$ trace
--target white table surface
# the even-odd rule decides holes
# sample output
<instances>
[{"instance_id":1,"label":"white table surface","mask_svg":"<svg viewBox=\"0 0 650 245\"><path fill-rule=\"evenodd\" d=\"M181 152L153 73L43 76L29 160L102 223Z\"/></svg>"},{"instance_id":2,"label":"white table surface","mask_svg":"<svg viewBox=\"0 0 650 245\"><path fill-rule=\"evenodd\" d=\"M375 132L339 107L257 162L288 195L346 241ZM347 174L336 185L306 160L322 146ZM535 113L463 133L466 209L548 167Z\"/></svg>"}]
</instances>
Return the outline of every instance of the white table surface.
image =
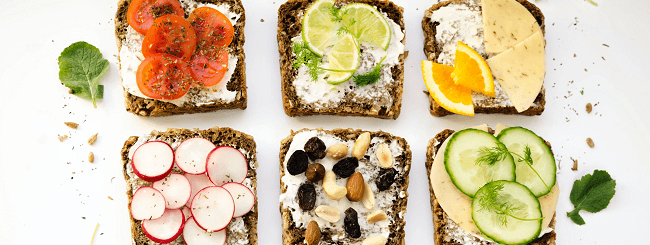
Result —
<instances>
[{"instance_id":1,"label":"white table surface","mask_svg":"<svg viewBox=\"0 0 650 245\"><path fill-rule=\"evenodd\" d=\"M386 131L405 138L409 143L413 154L406 225L406 244L433 244L429 191L424 163L427 141L445 128L457 129L485 123L495 127L497 122L530 128L552 143L557 162L561 167L558 178L561 190L557 213L557 244L647 244L650 192L649 130L650 80L647 72L650 68L650 14L650 1L596 0L598 7L581 0L542 0L536 3L546 16L547 63L546 86L546 111L539 117L492 115L434 117L429 114L420 67L420 60L424 59L421 23L424 11L437 1L395 0L405 11L407 57L401 116L396 120L349 117L319 116L292 118L285 115L282 109L277 45L276 40L277 10L282 1L243 0L246 11L245 43L248 98L248 109L158 118L141 118L125 112L117 63L113 21L118 0L34 0L30 1L4 0L0 2L0 45L3 49L0 59L0 244L89 244L95 225L100 223L94 244L130 244L130 236L125 185L121 172L119 151L127 137L172 127L207 128L215 126L232 127L254 136L257 143L259 216L259 244L280 244L282 231L278 207L279 185L278 164L279 142L293 129L322 127L326 129L346 127ZM93 109L91 101L67 95L67 89L59 83L57 57L65 47L81 39L99 48L111 65L102 82L105 96ZM586 225L576 226L564 214L574 208L568 198L573 181L595 169L606 169L617 182L616 193L608 208L597 214L582 212ZM98 132L98 140L92 147L85 144L88 136ZM77 130L73 130L63 125L66 120L81 123ZM591 114L586 114L584 107L589 102L597 104ZM571 171L572 158L579 161L579 171ZM94 152L96 161L91 164L86 161L89 151ZM596 146L591 150L584 141L591 136ZM56 137L65 133L71 137L61 143Z\"/></svg>"}]
</instances>

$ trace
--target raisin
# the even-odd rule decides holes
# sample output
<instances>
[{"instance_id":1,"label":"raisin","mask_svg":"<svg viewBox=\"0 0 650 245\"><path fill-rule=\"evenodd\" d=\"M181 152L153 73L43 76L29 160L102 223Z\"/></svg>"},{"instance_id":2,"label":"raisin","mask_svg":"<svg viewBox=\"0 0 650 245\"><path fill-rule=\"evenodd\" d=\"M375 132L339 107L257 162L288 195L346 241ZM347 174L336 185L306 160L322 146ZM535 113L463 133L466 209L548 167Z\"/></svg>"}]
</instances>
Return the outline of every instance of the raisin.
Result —
<instances>
[{"instance_id":1,"label":"raisin","mask_svg":"<svg viewBox=\"0 0 650 245\"><path fill-rule=\"evenodd\" d=\"M356 167L360 166L357 159L353 157L347 157L339 161L333 166L332 171L338 176L342 178L347 178L351 176L355 171Z\"/></svg>"},{"instance_id":2,"label":"raisin","mask_svg":"<svg viewBox=\"0 0 650 245\"><path fill-rule=\"evenodd\" d=\"M305 174L308 180L315 183L323 179L325 174L325 169L323 165L318 163L313 163L315 164L310 164L307 169Z\"/></svg>"},{"instance_id":3,"label":"raisin","mask_svg":"<svg viewBox=\"0 0 650 245\"><path fill-rule=\"evenodd\" d=\"M395 176L397 175L397 171L393 168L385 169L381 168L383 169L380 169L376 184L378 188L379 191L383 191L389 189L392 184L393 184L395 180Z\"/></svg>"},{"instance_id":4,"label":"raisin","mask_svg":"<svg viewBox=\"0 0 650 245\"><path fill-rule=\"evenodd\" d=\"M300 150L296 150L291 156L287 164L287 168L288 172L292 175L297 175L302 173L305 172L309 164L308 156L307 155L304 151Z\"/></svg>"},{"instance_id":5,"label":"raisin","mask_svg":"<svg viewBox=\"0 0 650 245\"><path fill-rule=\"evenodd\" d=\"M308 154L309 158L313 161L317 159L321 159L325 157L326 155L326 147L323 141L317 137L313 137L308 140L304 146L304 151Z\"/></svg>"},{"instance_id":6,"label":"raisin","mask_svg":"<svg viewBox=\"0 0 650 245\"><path fill-rule=\"evenodd\" d=\"M356 210L350 207L345 212L344 225L344 229L348 235L352 238L359 238L361 235L360 226L358 222L358 216Z\"/></svg>"},{"instance_id":7,"label":"raisin","mask_svg":"<svg viewBox=\"0 0 650 245\"><path fill-rule=\"evenodd\" d=\"M308 211L313 209L315 205L316 201L317 194L314 185L310 183L304 183L299 187L298 191L297 196L299 203L300 208L305 211Z\"/></svg>"}]
</instances>

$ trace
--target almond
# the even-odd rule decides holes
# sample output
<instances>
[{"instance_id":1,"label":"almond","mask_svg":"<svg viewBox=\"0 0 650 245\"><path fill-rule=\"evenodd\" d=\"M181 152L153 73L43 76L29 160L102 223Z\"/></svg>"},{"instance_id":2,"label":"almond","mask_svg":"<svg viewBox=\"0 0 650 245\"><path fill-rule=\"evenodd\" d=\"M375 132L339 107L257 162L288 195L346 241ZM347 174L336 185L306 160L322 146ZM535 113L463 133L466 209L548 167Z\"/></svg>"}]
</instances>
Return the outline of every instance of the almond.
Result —
<instances>
[{"instance_id":1,"label":"almond","mask_svg":"<svg viewBox=\"0 0 650 245\"><path fill-rule=\"evenodd\" d=\"M317 216L324 220L329 222L332 223L338 222L340 219L340 212L338 209L325 205L319 205L314 211Z\"/></svg>"},{"instance_id":2,"label":"almond","mask_svg":"<svg viewBox=\"0 0 650 245\"><path fill-rule=\"evenodd\" d=\"M364 183L364 193L361 201L365 208L366 208L369 210L370 210L374 207L375 203L375 199L374 194L371 187L368 183Z\"/></svg>"},{"instance_id":3,"label":"almond","mask_svg":"<svg viewBox=\"0 0 650 245\"><path fill-rule=\"evenodd\" d=\"M387 242L387 238L386 238L382 236L373 236L375 237L370 237L364 240L362 244L363 245L385 245Z\"/></svg>"},{"instance_id":4,"label":"almond","mask_svg":"<svg viewBox=\"0 0 650 245\"><path fill-rule=\"evenodd\" d=\"M328 197L334 200L339 200L346 196L347 192L347 191L346 187L337 185L336 180L336 174L332 171L327 171L323 179L323 187L324 191Z\"/></svg>"},{"instance_id":5,"label":"almond","mask_svg":"<svg viewBox=\"0 0 650 245\"><path fill-rule=\"evenodd\" d=\"M352 202L356 202L361 200L364 194L365 187L365 183L363 177L359 172L354 172L349 178L346 185L347 193L346 197Z\"/></svg>"},{"instance_id":6,"label":"almond","mask_svg":"<svg viewBox=\"0 0 650 245\"><path fill-rule=\"evenodd\" d=\"M332 159L340 159L346 156L349 148L348 147L347 145L341 143L330 146L327 150L328 155L329 154Z\"/></svg>"},{"instance_id":7,"label":"almond","mask_svg":"<svg viewBox=\"0 0 650 245\"><path fill-rule=\"evenodd\" d=\"M373 212L365 219L367 220L369 224L375 223L377 222L386 220L388 218L386 213L382 210L377 210Z\"/></svg>"},{"instance_id":8,"label":"almond","mask_svg":"<svg viewBox=\"0 0 650 245\"><path fill-rule=\"evenodd\" d=\"M393 165L393 159L392 154L387 144L383 143L385 144L381 144L377 147L376 154L379 163L382 168L391 168Z\"/></svg>"},{"instance_id":9,"label":"almond","mask_svg":"<svg viewBox=\"0 0 650 245\"><path fill-rule=\"evenodd\" d=\"M315 221L311 221L308 225L306 230L305 233L305 242L309 245L318 245L320 241L321 237L321 232L317 222Z\"/></svg>"},{"instance_id":10,"label":"almond","mask_svg":"<svg viewBox=\"0 0 650 245\"><path fill-rule=\"evenodd\" d=\"M353 147L351 155L356 158L358 159L362 159L369 146L370 142L370 134L369 132L365 132L360 135L357 139Z\"/></svg>"}]
</instances>

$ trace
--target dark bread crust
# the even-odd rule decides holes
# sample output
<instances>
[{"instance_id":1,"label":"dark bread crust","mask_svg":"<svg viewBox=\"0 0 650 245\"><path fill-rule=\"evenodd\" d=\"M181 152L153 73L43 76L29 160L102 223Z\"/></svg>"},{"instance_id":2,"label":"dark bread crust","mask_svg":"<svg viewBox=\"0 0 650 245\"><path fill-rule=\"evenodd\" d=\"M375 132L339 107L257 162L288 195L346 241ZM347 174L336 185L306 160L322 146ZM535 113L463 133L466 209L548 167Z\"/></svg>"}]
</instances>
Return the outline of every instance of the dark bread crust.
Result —
<instances>
[{"instance_id":1,"label":"dark bread crust","mask_svg":"<svg viewBox=\"0 0 650 245\"><path fill-rule=\"evenodd\" d=\"M352 101L346 96L338 107L330 108L315 109L311 105L303 103L297 95L294 87L293 82L297 76L297 70L293 68L292 64L294 57L291 47L293 42L290 40L301 32L302 24L301 19L304 13L314 0L290 0L280 6L278 10L278 30L277 37L280 56L281 85L282 89L283 106L286 114L292 117L300 116L319 115L360 116L374 117L388 119L396 119L400 114L404 77L404 60L407 56L407 52L399 56L400 64L395 66L391 70L394 82L388 88L393 99L393 103L389 108L383 107L379 109L373 109L372 101L368 102L363 101L359 102ZM405 31L403 16L403 8L387 0L338 0L336 4L344 4L356 2L360 3L364 3L375 6L384 13ZM401 42L405 44L405 37Z\"/></svg>"},{"instance_id":2,"label":"dark bread crust","mask_svg":"<svg viewBox=\"0 0 650 245\"><path fill-rule=\"evenodd\" d=\"M478 0L450 0L435 4L425 12L424 17L421 23L425 37L423 49L427 59L435 62L442 51L443 44L438 44L435 37L437 24L431 21L431 16L433 12L445 6L452 4L466 4L471 1L480 1ZM541 115L545 108L545 89L542 85L541 91L533 102L534 107L531 107L525 111L518 113L514 106L485 106L474 104L475 113L490 114L515 114L529 116ZM544 15L534 4L525 0L516 0L520 3L534 16L540 26L543 33L545 33ZM441 106L429 95L428 91L425 91L429 99L430 105L429 109L432 116L440 117L455 114L446 110Z\"/></svg>"},{"instance_id":3,"label":"dark bread crust","mask_svg":"<svg viewBox=\"0 0 650 245\"><path fill-rule=\"evenodd\" d=\"M391 233L388 238L387 245L405 245L405 224L404 217L399 217L399 212L406 212L408 195L409 175L411 167L411 161L412 153L405 139L390 134L382 131L370 132L371 138L380 137L399 142L399 145L403 147L403 154L394 158L395 162L399 162L405 166L402 174L397 175L394 183L391 188L398 188L406 193L405 197L396 199L392 208L387 214L396 222L390 226ZM282 245L302 244L304 241L304 234L306 229L297 227L291 217L291 213L289 209L283 209L281 201L280 208L282 219L283 232L282 239ZM281 141L280 154L279 153L280 162L279 166L281 180L283 176L285 168L284 163L285 158L295 135L301 132L310 129L303 129L296 131L292 131L290 135ZM352 140L356 140L359 135L368 131L356 130L350 128L344 129L323 130L319 128L317 130L333 135L344 141ZM322 230L322 235L321 244L334 244L341 245L346 244L343 242L334 243L327 240L331 235L332 231L326 230ZM283 182L280 180L281 195L287 191Z\"/></svg>"},{"instance_id":4,"label":"dark bread crust","mask_svg":"<svg viewBox=\"0 0 650 245\"><path fill-rule=\"evenodd\" d=\"M150 136L160 140L171 139L175 139L179 141L194 137L201 137L209 140L218 146L228 145L239 150L244 150L248 153L245 154L249 167L247 178L251 181L252 191L257 197L257 175L256 173L258 165L256 154L256 144L252 136L227 127L221 128L216 127L205 130L171 128L164 132L152 131ZM129 157L129 150L137 141L139 137L135 136L131 136L125 142L121 150L122 168L123 174L127 184L127 192L129 213L134 190L131 186L132 181L137 181L145 185L151 185L151 183L140 180L132 180L127 173L127 165L130 164ZM243 217L245 226L248 231L248 234L237 234L228 232L229 236L233 235L240 236L248 236L249 244L258 244L257 224L258 222L258 202L256 198L254 208ZM131 225L131 233L134 245L157 244L150 240L143 232L141 226L141 221L134 220L129 214ZM182 233L176 241L184 245Z\"/></svg>"},{"instance_id":5,"label":"dark bread crust","mask_svg":"<svg viewBox=\"0 0 650 245\"><path fill-rule=\"evenodd\" d=\"M186 104L181 106L177 106L171 103L152 99L147 99L133 95L125 90L124 93L126 110L136 115L146 117L155 117L185 114L202 113L225 109L246 109L247 105L247 93L245 63L245 54L243 48L245 40L244 32L245 20L245 11L240 0L193 0L196 2L217 4L226 4L231 6L231 11L240 15L238 22L234 26L234 36L232 42L228 47L229 53L238 57L237 65L231 79L225 87L230 91L239 91L234 101L227 103L220 101L211 104L195 106ZM120 0L118 6L115 18L115 34L117 41L118 51L122 46L122 42L125 40L128 26L127 17L128 6L132 0ZM121 60L118 53L118 61ZM189 13L185 13L187 18Z\"/></svg>"},{"instance_id":6,"label":"dark bread crust","mask_svg":"<svg viewBox=\"0 0 650 245\"><path fill-rule=\"evenodd\" d=\"M439 148L443 142L456 131L449 129L445 129L439 133L432 139L429 142L426 153L426 160L425 164L430 190L430 198L434 227L434 244L437 245L463 245L462 244L447 237L446 231L445 233L448 216L439 204L437 200L431 184L431 168ZM532 241L529 245L555 245L556 236L555 229L543 236ZM555 214L549 225L551 228L555 228ZM477 240L475 242L479 242L483 245L491 245L497 243L491 242L481 242ZM493 129L489 128L489 133L494 133ZM549 141L545 143L550 147Z\"/></svg>"}]
</instances>

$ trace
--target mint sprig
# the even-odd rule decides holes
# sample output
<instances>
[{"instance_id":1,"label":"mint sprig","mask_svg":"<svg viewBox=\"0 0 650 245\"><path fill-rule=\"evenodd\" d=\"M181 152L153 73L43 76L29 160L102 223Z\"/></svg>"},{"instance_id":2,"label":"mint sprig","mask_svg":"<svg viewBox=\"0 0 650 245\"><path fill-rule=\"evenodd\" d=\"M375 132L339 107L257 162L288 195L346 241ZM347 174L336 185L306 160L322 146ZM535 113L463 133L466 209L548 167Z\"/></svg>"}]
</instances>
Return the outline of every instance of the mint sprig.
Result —
<instances>
[{"instance_id":1,"label":"mint sprig","mask_svg":"<svg viewBox=\"0 0 650 245\"><path fill-rule=\"evenodd\" d=\"M59 69L59 79L64 85L72 90L74 95L84 98L91 99L95 108L97 108L96 103L96 99L103 99L103 86L98 83L104 76L108 70L109 66L109 62L103 58L101 52L94 46L83 41L75 43L64 49L58 59Z\"/></svg>"},{"instance_id":2,"label":"mint sprig","mask_svg":"<svg viewBox=\"0 0 650 245\"><path fill-rule=\"evenodd\" d=\"M585 222L579 213L580 210L584 210L593 213L599 212L607 207L614 195L616 183L606 171L602 170L594 170L593 174L588 174L582 177L581 179L574 182L570 195L570 200L575 207L574 211L567 212L567 216L575 223L579 225L584 225Z\"/></svg>"}]
</instances>

